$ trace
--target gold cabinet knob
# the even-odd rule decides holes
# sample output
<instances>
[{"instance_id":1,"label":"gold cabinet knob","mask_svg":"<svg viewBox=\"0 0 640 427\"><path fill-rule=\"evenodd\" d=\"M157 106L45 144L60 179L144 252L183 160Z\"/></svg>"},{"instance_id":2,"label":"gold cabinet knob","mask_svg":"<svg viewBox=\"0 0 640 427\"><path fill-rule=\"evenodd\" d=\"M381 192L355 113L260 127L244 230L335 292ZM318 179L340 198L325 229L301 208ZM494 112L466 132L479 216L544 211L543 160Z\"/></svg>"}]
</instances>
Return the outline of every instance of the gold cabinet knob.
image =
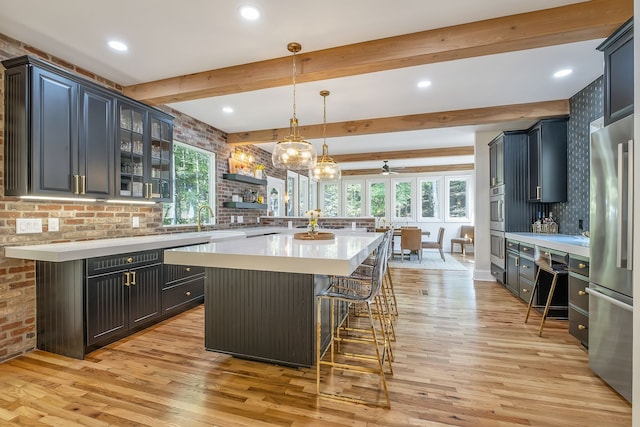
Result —
<instances>
[{"instance_id":1,"label":"gold cabinet knob","mask_svg":"<svg viewBox=\"0 0 640 427\"><path fill-rule=\"evenodd\" d=\"M578 266L581 269L583 269L587 267L587 265L583 263L579 263Z\"/></svg>"},{"instance_id":2,"label":"gold cabinet knob","mask_svg":"<svg viewBox=\"0 0 640 427\"><path fill-rule=\"evenodd\" d=\"M523 251L526 252L530 249L527 248L526 247L522 248Z\"/></svg>"},{"instance_id":3,"label":"gold cabinet knob","mask_svg":"<svg viewBox=\"0 0 640 427\"><path fill-rule=\"evenodd\" d=\"M186 272L190 272L191 270L191 268L190 267L186 267L185 270Z\"/></svg>"},{"instance_id":4,"label":"gold cabinet knob","mask_svg":"<svg viewBox=\"0 0 640 427\"><path fill-rule=\"evenodd\" d=\"M529 291L527 288L523 288L522 290L524 294L525 293Z\"/></svg>"},{"instance_id":5,"label":"gold cabinet knob","mask_svg":"<svg viewBox=\"0 0 640 427\"><path fill-rule=\"evenodd\" d=\"M524 269L528 269L530 267L527 265L522 265L523 270Z\"/></svg>"},{"instance_id":6,"label":"gold cabinet knob","mask_svg":"<svg viewBox=\"0 0 640 427\"><path fill-rule=\"evenodd\" d=\"M191 294L190 290L189 292L188 290L186 293L186 296L190 296Z\"/></svg>"},{"instance_id":7,"label":"gold cabinet knob","mask_svg":"<svg viewBox=\"0 0 640 427\"><path fill-rule=\"evenodd\" d=\"M581 291L578 291L578 295L581 296L587 295L585 294L587 293L583 290L579 290Z\"/></svg>"},{"instance_id":8,"label":"gold cabinet knob","mask_svg":"<svg viewBox=\"0 0 640 427\"><path fill-rule=\"evenodd\" d=\"M130 257L126 259L127 263L131 263L133 262L133 258L131 257Z\"/></svg>"},{"instance_id":9,"label":"gold cabinet knob","mask_svg":"<svg viewBox=\"0 0 640 427\"><path fill-rule=\"evenodd\" d=\"M579 330L584 330L588 328L585 325L579 324L578 327Z\"/></svg>"}]
</instances>

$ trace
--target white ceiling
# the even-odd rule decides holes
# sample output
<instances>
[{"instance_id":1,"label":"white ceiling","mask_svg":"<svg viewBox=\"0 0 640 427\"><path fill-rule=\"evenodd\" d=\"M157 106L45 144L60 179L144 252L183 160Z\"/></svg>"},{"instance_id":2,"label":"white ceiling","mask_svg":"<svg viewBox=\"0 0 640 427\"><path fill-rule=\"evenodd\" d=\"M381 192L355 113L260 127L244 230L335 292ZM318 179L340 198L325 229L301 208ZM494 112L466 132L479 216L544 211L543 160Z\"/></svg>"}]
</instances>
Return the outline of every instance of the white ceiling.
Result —
<instances>
[{"instance_id":1,"label":"white ceiling","mask_svg":"<svg viewBox=\"0 0 640 427\"><path fill-rule=\"evenodd\" d=\"M446 2L430 0L326 0L322 1L278 0L112 0L105 2L78 0L0 0L0 32L96 73L125 86L170 77L290 55L285 46L292 41L302 43L302 53L348 44L575 3L570 0L539 0L532 2L505 0L459 0ZM603 73L603 55L595 49L601 40L584 42L433 64L297 85L297 116L302 126L322 123L322 98L318 92L325 88L332 93L327 99L327 121L334 122L569 98ZM292 111L292 86L269 89L171 104L176 109L226 132L234 132L287 127ZM449 128L376 135L334 138L327 140L331 154L340 154L473 145L474 133L479 129L519 128L529 123L509 125ZM396 167L473 161L467 158L455 158L393 160L390 164ZM256 5L263 15L258 22L243 22L237 11L244 4ZM126 42L130 49L125 53L114 52L105 45L110 38ZM568 67L573 68L573 74L562 80L552 78L553 71ZM343 164L343 169L379 167L381 162ZM432 87L418 90L416 83L422 79L432 80ZM221 112L223 106L234 107L233 115ZM312 141L320 153L321 141Z\"/></svg>"}]
</instances>

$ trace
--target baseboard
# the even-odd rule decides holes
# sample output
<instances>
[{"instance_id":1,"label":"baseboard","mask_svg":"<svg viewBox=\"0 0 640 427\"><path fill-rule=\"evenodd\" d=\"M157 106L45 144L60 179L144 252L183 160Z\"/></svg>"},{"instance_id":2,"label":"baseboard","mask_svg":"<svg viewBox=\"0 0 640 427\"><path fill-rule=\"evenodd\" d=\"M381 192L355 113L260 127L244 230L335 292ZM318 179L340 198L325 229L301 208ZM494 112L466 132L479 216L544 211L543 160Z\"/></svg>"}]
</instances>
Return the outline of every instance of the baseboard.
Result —
<instances>
[{"instance_id":1,"label":"baseboard","mask_svg":"<svg viewBox=\"0 0 640 427\"><path fill-rule=\"evenodd\" d=\"M473 278L474 280L479 281L496 281L495 277L492 275L490 270L482 270L474 269Z\"/></svg>"}]
</instances>

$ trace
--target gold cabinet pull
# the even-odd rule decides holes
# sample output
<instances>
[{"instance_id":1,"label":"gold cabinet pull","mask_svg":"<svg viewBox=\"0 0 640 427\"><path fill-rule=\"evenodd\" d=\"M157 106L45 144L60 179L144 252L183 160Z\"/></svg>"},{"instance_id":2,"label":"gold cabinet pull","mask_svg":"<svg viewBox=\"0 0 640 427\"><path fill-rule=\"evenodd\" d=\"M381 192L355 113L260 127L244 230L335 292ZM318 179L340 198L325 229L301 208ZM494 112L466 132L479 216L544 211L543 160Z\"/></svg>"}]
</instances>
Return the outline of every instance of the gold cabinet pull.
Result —
<instances>
[{"instance_id":1,"label":"gold cabinet pull","mask_svg":"<svg viewBox=\"0 0 640 427\"><path fill-rule=\"evenodd\" d=\"M527 288L523 288L522 290L524 294L525 293L529 291Z\"/></svg>"},{"instance_id":2,"label":"gold cabinet pull","mask_svg":"<svg viewBox=\"0 0 640 427\"><path fill-rule=\"evenodd\" d=\"M82 175L84 176L80 176L81 180L81 189L82 187L80 194L84 195L85 193L86 195L86 176Z\"/></svg>"},{"instance_id":3,"label":"gold cabinet pull","mask_svg":"<svg viewBox=\"0 0 640 427\"><path fill-rule=\"evenodd\" d=\"M132 278L131 285L136 285L136 274L138 273L134 272L131 272Z\"/></svg>"},{"instance_id":4,"label":"gold cabinet pull","mask_svg":"<svg viewBox=\"0 0 640 427\"><path fill-rule=\"evenodd\" d=\"M131 263L133 262L133 258L131 257L130 257L126 259L127 263Z\"/></svg>"},{"instance_id":5,"label":"gold cabinet pull","mask_svg":"<svg viewBox=\"0 0 640 427\"><path fill-rule=\"evenodd\" d=\"M579 290L581 291L578 291L578 295L581 296L587 295L585 294L587 293L583 290Z\"/></svg>"},{"instance_id":6,"label":"gold cabinet pull","mask_svg":"<svg viewBox=\"0 0 640 427\"><path fill-rule=\"evenodd\" d=\"M125 272L124 274L125 278L125 282L124 284L125 286L129 286L131 285L130 278L130 274L129 272Z\"/></svg>"},{"instance_id":7,"label":"gold cabinet pull","mask_svg":"<svg viewBox=\"0 0 640 427\"><path fill-rule=\"evenodd\" d=\"M74 189L73 194L79 195L79 175L73 175L74 181Z\"/></svg>"},{"instance_id":8,"label":"gold cabinet pull","mask_svg":"<svg viewBox=\"0 0 640 427\"><path fill-rule=\"evenodd\" d=\"M584 330L588 328L585 325L579 324L578 327L579 330Z\"/></svg>"},{"instance_id":9,"label":"gold cabinet pull","mask_svg":"<svg viewBox=\"0 0 640 427\"><path fill-rule=\"evenodd\" d=\"M583 269L587 267L587 265L583 263L579 263L578 268Z\"/></svg>"},{"instance_id":10,"label":"gold cabinet pull","mask_svg":"<svg viewBox=\"0 0 640 427\"><path fill-rule=\"evenodd\" d=\"M528 269L530 267L527 265L522 265L523 270L524 269Z\"/></svg>"},{"instance_id":11,"label":"gold cabinet pull","mask_svg":"<svg viewBox=\"0 0 640 427\"><path fill-rule=\"evenodd\" d=\"M186 272L190 272L191 270L191 268L190 267L186 267L185 270Z\"/></svg>"},{"instance_id":12,"label":"gold cabinet pull","mask_svg":"<svg viewBox=\"0 0 640 427\"><path fill-rule=\"evenodd\" d=\"M529 248L525 247L521 249L525 252L528 252Z\"/></svg>"},{"instance_id":13,"label":"gold cabinet pull","mask_svg":"<svg viewBox=\"0 0 640 427\"><path fill-rule=\"evenodd\" d=\"M186 296L191 296L191 292L189 291L187 291L186 294Z\"/></svg>"}]
</instances>

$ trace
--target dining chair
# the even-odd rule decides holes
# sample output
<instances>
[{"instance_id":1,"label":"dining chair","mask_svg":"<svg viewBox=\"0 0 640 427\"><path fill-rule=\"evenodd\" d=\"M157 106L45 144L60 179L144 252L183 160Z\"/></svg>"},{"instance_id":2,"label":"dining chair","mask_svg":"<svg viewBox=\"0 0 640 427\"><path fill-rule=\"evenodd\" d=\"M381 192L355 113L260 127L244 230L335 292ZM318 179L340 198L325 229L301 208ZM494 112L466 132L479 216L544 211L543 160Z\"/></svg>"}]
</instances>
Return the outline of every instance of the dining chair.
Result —
<instances>
[{"instance_id":1,"label":"dining chair","mask_svg":"<svg viewBox=\"0 0 640 427\"><path fill-rule=\"evenodd\" d=\"M454 244L460 244L462 254L465 254L466 246L470 244L473 245L474 233L474 226L461 226L460 232L460 236L451 239L451 245L450 252L453 254Z\"/></svg>"},{"instance_id":2,"label":"dining chair","mask_svg":"<svg viewBox=\"0 0 640 427\"><path fill-rule=\"evenodd\" d=\"M401 262L404 262L405 251L409 250L409 259L415 250L418 254L418 260L421 261L421 248L422 230L417 227L402 227L401 230Z\"/></svg>"},{"instance_id":3,"label":"dining chair","mask_svg":"<svg viewBox=\"0 0 640 427\"><path fill-rule=\"evenodd\" d=\"M438 249L441 257L444 262L445 260L443 249L443 243L445 228L440 226L438 233L438 237L436 241L428 241L422 242L421 249Z\"/></svg>"}]
</instances>

